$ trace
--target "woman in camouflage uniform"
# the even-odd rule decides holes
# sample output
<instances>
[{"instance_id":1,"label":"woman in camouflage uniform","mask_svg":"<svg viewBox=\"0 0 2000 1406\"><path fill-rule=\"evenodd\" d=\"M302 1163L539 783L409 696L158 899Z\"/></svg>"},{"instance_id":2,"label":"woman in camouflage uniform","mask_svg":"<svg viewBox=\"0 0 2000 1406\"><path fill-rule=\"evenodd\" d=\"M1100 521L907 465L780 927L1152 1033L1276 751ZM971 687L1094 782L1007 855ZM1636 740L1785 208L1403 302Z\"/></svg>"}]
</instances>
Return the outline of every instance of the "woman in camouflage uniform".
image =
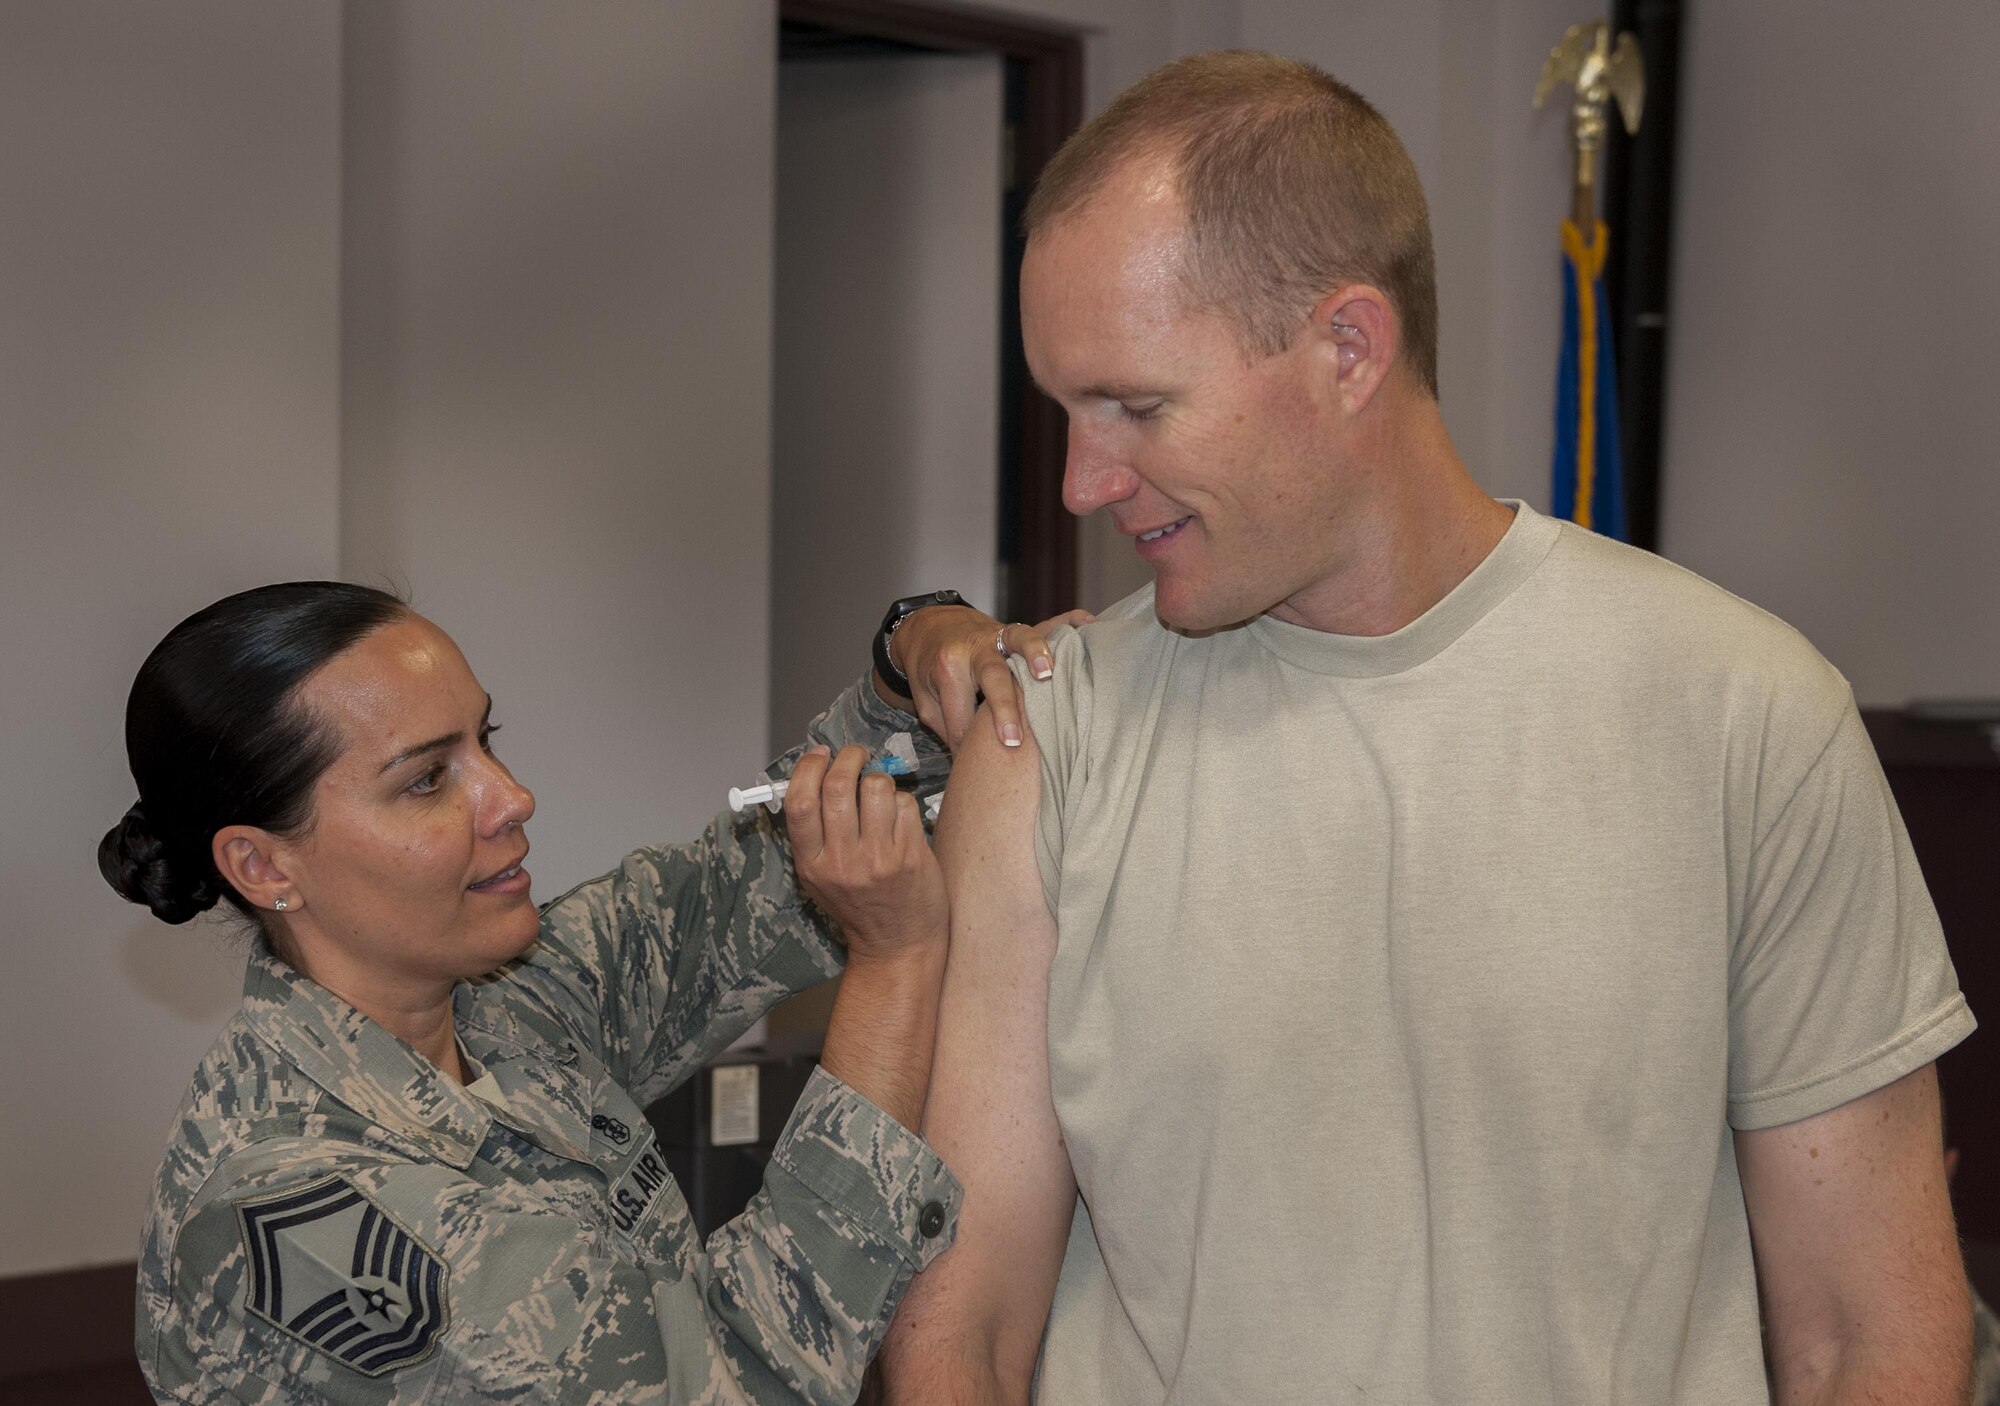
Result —
<instances>
[{"instance_id":1,"label":"woman in camouflage uniform","mask_svg":"<svg viewBox=\"0 0 2000 1406\"><path fill-rule=\"evenodd\" d=\"M794 755L786 841L765 812L715 822L695 844L635 851L612 872L536 910L522 863L533 799L492 752L490 701L447 636L391 597L356 586L294 582L229 597L177 626L142 667L128 706L127 744L141 800L104 839L99 863L118 892L177 923L226 898L258 925L241 1008L195 1073L160 1170L145 1233L137 1314L139 1360L159 1400L188 1403L849 1402L909 1279L952 1241L957 1181L917 1136L947 931L944 891L912 798L860 773L862 754L915 722L857 684L814 725L825 748ZM700 1242L641 1109L702 1067L775 1001L840 971L847 970L816 1073L775 1150L763 1188L742 1216ZM931 641L952 638L967 697L974 638L991 661L994 623L967 610ZM844 955L801 892L844 932Z\"/></svg>"}]
</instances>

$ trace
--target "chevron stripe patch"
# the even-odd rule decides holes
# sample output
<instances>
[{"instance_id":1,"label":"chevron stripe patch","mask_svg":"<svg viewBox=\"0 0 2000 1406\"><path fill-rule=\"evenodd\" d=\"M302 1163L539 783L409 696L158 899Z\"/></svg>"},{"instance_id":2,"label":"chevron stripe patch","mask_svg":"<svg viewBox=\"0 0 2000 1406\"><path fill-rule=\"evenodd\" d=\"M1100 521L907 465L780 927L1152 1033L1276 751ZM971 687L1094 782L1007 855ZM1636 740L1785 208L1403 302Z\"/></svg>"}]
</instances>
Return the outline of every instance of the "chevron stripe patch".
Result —
<instances>
[{"instance_id":1,"label":"chevron stripe patch","mask_svg":"<svg viewBox=\"0 0 2000 1406\"><path fill-rule=\"evenodd\" d=\"M344 1178L334 1175L288 1190L239 1202L236 1207L250 1269L248 1311L367 1377L379 1377L424 1358L448 1325L448 1270L435 1253Z\"/></svg>"}]
</instances>

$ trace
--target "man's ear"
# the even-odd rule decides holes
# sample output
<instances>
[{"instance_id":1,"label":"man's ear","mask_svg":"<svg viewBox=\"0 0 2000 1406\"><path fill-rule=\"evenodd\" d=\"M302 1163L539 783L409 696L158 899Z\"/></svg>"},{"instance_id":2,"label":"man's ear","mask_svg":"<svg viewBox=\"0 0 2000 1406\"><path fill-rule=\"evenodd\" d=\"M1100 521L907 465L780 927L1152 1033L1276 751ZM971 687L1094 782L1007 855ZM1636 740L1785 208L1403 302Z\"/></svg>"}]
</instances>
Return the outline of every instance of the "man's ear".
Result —
<instances>
[{"instance_id":1,"label":"man's ear","mask_svg":"<svg viewBox=\"0 0 2000 1406\"><path fill-rule=\"evenodd\" d=\"M1348 285L1329 294L1313 309L1311 334L1327 349L1334 363L1334 389L1341 407L1352 415L1369 405L1392 369L1400 349L1400 328L1386 295L1371 285Z\"/></svg>"},{"instance_id":2,"label":"man's ear","mask_svg":"<svg viewBox=\"0 0 2000 1406\"><path fill-rule=\"evenodd\" d=\"M258 827L234 825L218 831L212 841L212 856L219 872L255 909L292 913L303 906L303 899L281 861L278 838Z\"/></svg>"}]
</instances>

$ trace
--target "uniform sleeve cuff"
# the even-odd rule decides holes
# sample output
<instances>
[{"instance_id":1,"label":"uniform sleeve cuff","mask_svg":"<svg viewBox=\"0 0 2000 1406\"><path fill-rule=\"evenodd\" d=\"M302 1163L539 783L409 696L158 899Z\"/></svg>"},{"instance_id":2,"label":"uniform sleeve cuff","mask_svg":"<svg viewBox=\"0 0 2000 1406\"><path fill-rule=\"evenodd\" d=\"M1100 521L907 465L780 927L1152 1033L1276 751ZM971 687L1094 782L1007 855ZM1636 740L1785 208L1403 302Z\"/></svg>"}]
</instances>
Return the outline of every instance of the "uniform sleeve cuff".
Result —
<instances>
[{"instance_id":1,"label":"uniform sleeve cuff","mask_svg":"<svg viewBox=\"0 0 2000 1406\"><path fill-rule=\"evenodd\" d=\"M958 1180L923 1140L823 1068L814 1073L775 1148L771 1159L834 1209L893 1250L916 1270L922 1270L954 1242L963 1192Z\"/></svg>"},{"instance_id":2,"label":"uniform sleeve cuff","mask_svg":"<svg viewBox=\"0 0 2000 1406\"><path fill-rule=\"evenodd\" d=\"M918 716L887 703L875 692L872 671L865 673L808 726L809 739L837 751L841 746L853 744L879 750L894 733L909 732L919 757L945 753L945 745L925 728ZM787 772L795 757L784 758Z\"/></svg>"}]
</instances>

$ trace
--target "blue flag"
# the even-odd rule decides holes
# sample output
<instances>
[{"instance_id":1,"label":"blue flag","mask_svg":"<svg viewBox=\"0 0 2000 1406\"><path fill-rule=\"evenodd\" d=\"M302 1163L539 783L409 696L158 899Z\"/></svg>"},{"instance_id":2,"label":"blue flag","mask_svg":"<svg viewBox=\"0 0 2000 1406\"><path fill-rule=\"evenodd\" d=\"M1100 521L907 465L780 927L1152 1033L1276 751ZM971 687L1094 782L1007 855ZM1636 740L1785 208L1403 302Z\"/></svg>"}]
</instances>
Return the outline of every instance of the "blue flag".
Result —
<instances>
[{"instance_id":1,"label":"blue flag","mask_svg":"<svg viewBox=\"0 0 2000 1406\"><path fill-rule=\"evenodd\" d=\"M1564 281L1562 337L1558 371L1552 505L1554 514L1621 541L1628 539L1622 469L1618 441L1618 412L1611 341L1601 281L1609 237L1603 221L1595 222L1588 246L1575 223L1565 220L1562 227Z\"/></svg>"}]
</instances>

